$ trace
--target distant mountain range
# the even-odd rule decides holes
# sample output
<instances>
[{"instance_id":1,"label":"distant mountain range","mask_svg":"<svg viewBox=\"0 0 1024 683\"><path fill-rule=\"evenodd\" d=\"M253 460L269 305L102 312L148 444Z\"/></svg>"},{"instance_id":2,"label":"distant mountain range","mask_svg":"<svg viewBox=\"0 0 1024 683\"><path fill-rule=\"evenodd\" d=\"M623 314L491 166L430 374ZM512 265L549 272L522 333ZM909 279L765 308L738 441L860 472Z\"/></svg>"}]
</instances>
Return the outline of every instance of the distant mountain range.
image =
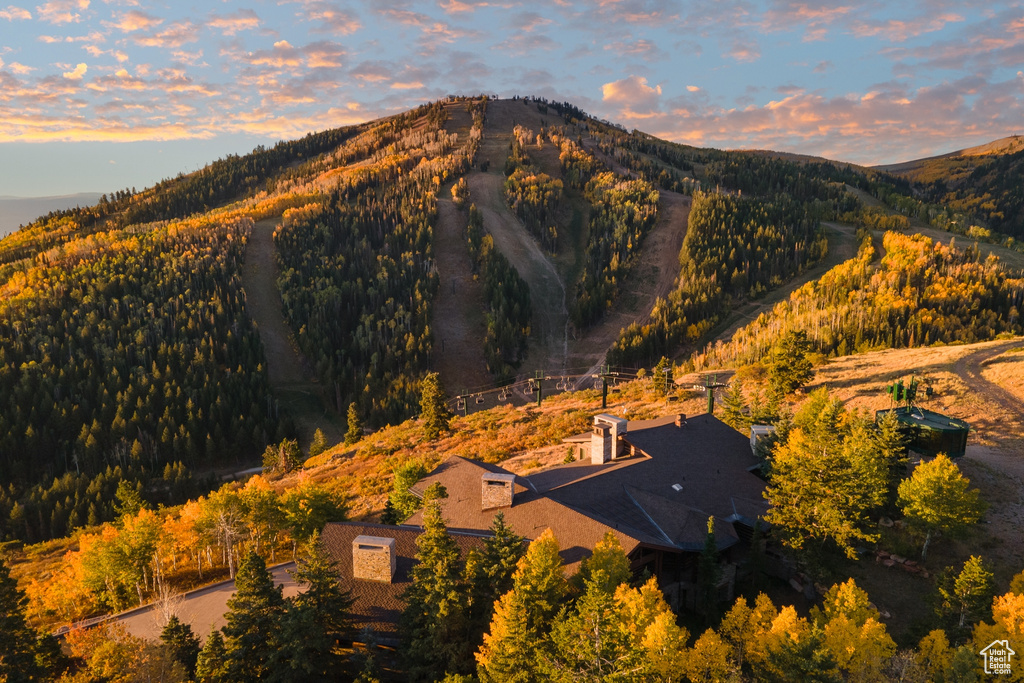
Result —
<instances>
[{"instance_id":1,"label":"distant mountain range","mask_svg":"<svg viewBox=\"0 0 1024 683\"><path fill-rule=\"evenodd\" d=\"M52 211L64 210L78 206L85 207L98 203L101 193L78 193L69 195L38 197L24 197L0 196L0 237L17 230L19 226L28 224Z\"/></svg>"}]
</instances>

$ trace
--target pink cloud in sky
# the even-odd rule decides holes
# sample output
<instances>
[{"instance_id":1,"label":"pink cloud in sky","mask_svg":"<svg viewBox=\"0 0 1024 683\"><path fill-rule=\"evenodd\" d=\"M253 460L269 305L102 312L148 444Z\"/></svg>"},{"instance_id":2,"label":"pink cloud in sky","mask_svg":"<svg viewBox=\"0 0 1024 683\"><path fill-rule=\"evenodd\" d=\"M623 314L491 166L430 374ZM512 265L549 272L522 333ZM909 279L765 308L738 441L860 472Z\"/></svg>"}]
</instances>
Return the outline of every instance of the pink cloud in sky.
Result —
<instances>
[{"instance_id":1,"label":"pink cloud in sky","mask_svg":"<svg viewBox=\"0 0 1024 683\"><path fill-rule=\"evenodd\" d=\"M350 35L363 27L357 17L337 4L329 2L317 1L307 4L303 13L303 17L322 24L317 31L341 35Z\"/></svg>"},{"instance_id":2,"label":"pink cloud in sky","mask_svg":"<svg viewBox=\"0 0 1024 683\"><path fill-rule=\"evenodd\" d=\"M78 11L83 11L89 8L90 0L51 0L51 1L35 7L40 19L49 23L58 25L62 24L79 22L82 18Z\"/></svg>"},{"instance_id":3,"label":"pink cloud in sky","mask_svg":"<svg viewBox=\"0 0 1024 683\"><path fill-rule=\"evenodd\" d=\"M65 79L72 80L81 80L87 71L88 67L85 63L79 63L73 70L62 72Z\"/></svg>"},{"instance_id":4,"label":"pink cloud in sky","mask_svg":"<svg viewBox=\"0 0 1024 683\"><path fill-rule=\"evenodd\" d=\"M123 32L130 32L149 29L160 25L164 20L141 11L132 10L122 14L116 22L104 22L106 25Z\"/></svg>"},{"instance_id":5,"label":"pink cloud in sky","mask_svg":"<svg viewBox=\"0 0 1024 683\"><path fill-rule=\"evenodd\" d=\"M22 20L28 20L32 19L32 15L28 10L14 6L8 6L6 9L0 10L0 19L5 19L9 21Z\"/></svg>"},{"instance_id":6,"label":"pink cloud in sky","mask_svg":"<svg viewBox=\"0 0 1024 683\"><path fill-rule=\"evenodd\" d=\"M946 13L937 16L916 18L908 21L892 19L884 21L858 21L851 26L851 31L857 38L881 36L890 42L900 43L923 34L941 30L949 23L963 22L964 18L956 14Z\"/></svg>"},{"instance_id":7,"label":"pink cloud in sky","mask_svg":"<svg viewBox=\"0 0 1024 683\"><path fill-rule=\"evenodd\" d=\"M253 30L260 27L261 21L254 11L250 9L241 9L235 12L224 15L213 15L207 21L207 25L215 29L228 36L232 36L240 31Z\"/></svg>"},{"instance_id":8,"label":"pink cloud in sky","mask_svg":"<svg viewBox=\"0 0 1024 683\"><path fill-rule=\"evenodd\" d=\"M186 44L200 41L199 33L200 27L188 20L174 22L161 32L135 38L136 44L148 47L179 48Z\"/></svg>"}]
</instances>

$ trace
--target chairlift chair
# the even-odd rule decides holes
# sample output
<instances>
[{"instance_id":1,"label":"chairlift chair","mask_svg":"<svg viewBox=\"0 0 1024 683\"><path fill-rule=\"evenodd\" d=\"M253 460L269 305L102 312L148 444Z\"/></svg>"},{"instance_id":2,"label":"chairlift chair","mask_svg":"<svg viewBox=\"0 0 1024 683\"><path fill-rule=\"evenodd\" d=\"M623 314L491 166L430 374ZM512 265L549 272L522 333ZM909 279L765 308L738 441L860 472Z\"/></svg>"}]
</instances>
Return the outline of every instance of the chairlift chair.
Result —
<instances>
[{"instance_id":1,"label":"chairlift chair","mask_svg":"<svg viewBox=\"0 0 1024 683\"><path fill-rule=\"evenodd\" d=\"M478 394L475 398L475 403L479 405L484 403L484 399L482 395Z\"/></svg>"}]
</instances>

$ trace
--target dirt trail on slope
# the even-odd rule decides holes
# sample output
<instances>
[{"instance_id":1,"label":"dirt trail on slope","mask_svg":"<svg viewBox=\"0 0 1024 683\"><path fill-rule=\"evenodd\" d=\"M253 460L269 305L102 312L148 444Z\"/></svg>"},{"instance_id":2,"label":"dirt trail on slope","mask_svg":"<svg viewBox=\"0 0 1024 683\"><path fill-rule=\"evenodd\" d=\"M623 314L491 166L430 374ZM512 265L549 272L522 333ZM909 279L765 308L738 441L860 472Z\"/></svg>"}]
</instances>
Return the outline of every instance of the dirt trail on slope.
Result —
<instances>
[{"instance_id":1,"label":"dirt trail on slope","mask_svg":"<svg viewBox=\"0 0 1024 683\"><path fill-rule=\"evenodd\" d=\"M623 329L636 320L642 323L648 320L657 299L667 297L672 290L679 271L678 257L686 232L689 213L692 202L690 198L674 192L660 190L657 223L645 238L636 258L634 266L622 283L618 297L599 322L583 332L572 346L574 351L570 361L573 366L588 366L587 376L596 373Z\"/></svg>"},{"instance_id":2,"label":"dirt trail on slope","mask_svg":"<svg viewBox=\"0 0 1024 683\"><path fill-rule=\"evenodd\" d=\"M302 444L309 444L316 429L321 428L331 445L344 439L343 423L333 411L326 409L321 398L321 386L313 380L304 368L304 361L291 339L291 332L284 318L280 295L276 282L278 271L273 233L279 219L265 219L255 223L246 245L245 262L242 271L242 284L245 291L247 311L256 323L264 346L270 384L282 410L293 417Z\"/></svg>"},{"instance_id":3,"label":"dirt trail on slope","mask_svg":"<svg viewBox=\"0 0 1024 683\"><path fill-rule=\"evenodd\" d=\"M472 201L481 212L487 232L493 237L496 247L512 264L529 285L533 310L533 320L528 355L519 372L533 374L534 370L556 371L565 367L567 352L567 336L568 314L565 301L566 289L554 266L525 228L511 212L504 201L502 177L494 172L471 174L468 179Z\"/></svg>"},{"instance_id":4,"label":"dirt trail on slope","mask_svg":"<svg viewBox=\"0 0 1024 683\"><path fill-rule=\"evenodd\" d=\"M525 105L521 102L503 101L489 104L478 158L489 166L486 172L474 171L467 176L471 201L480 210L486 231L493 237L496 247L512 264L530 287L533 318L527 357L519 371L520 375L532 375L536 370L557 371L565 367L567 356L568 332L568 314L566 304L566 287L555 266L522 224L509 209L504 198L502 173L513 128L517 123L537 131L541 125L561 123L561 119L554 114L542 115L534 105Z\"/></svg>"},{"instance_id":5,"label":"dirt trail on slope","mask_svg":"<svg viewBox=\"0 0 1024 683\"><path fill-rule=\"evenodd\" d=\"M449 192L441 191L438 201L438 223L434 236L434 255L440 281L439 293L434 303L431 326L434 340L434 369L439 372L449 394L492 384L493 380L486 368L486 360L483 353L483 341L486 329L483 312L484 300L482 284L473 279L471 258L463 233L464 219L451 200Z\"/></svg>"}]
</instances>

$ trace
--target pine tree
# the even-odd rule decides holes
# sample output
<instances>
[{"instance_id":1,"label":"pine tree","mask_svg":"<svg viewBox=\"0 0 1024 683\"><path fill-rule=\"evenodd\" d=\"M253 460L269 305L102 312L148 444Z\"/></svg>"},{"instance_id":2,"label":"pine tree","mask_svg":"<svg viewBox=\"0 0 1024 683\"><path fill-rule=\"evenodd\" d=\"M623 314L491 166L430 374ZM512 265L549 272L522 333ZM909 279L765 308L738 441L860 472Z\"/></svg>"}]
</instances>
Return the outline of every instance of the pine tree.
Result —
<instances>
[{"instance_id":1,"label":"pine tree","mask_svg":"<svg viewBox=\"0 0 1024 683\"><path fill-rule=\"evenodd\" d=\"M319 535L315 534L307 544L308 556L299 561L293 576L297 583L306 589L287 601L283 630L283 648L278 651L274 668L285 672L285 677L293 680L314 681L336 680L338 672L345 666L345 657L339 652L340 642L350 631L350 610L353 601L349 593L341 588L334 561L322 546Z\"/></svg>"},{"instance_id":2,"label":"pine tree","mask_svg":"<svg viewBox=\"0 0 1024 683\"><path fill-rule=\"evenodd\" d=\"M358 413L358 409L355 402L349 404L347 412L347 429L344 441L345 445L353 445L363 437L362 426Z\"/></svg>"},{"instance_id":3,"label":"pine tree","mask_svg":"<svg viewBox=\"0 0 1024 683\"><path fill-rule=\"evenodd\" d=\"M718 583L722 575L722 571L719 565L717 544L715 534L715 522L713 516L708 518L705 544L698 561L698 610L705 615L705 620L710 623L717 620L718 594Z\"/></svg>"},{"instance_id":4,"label":"pine tree","mask_svg":"<svg viewBox=\"0 0 1024 683\"><path fill-rule=\"evenodd\" d=\"M470 656L467 632L467 593L463 580L463 567L458 546L449 533L441 515L439 502L435 501L425 507L423 517L423 532L417 539L417 563L412 570L412 584L403 595L406 606L401 616L400 624L405 640L404 658L407 664L407 672L412 680L436 680L448 673L464 673L470 670Z\"/></svg>"},{"instance_id":5,"label":"pine tree","mask_svg":"<svg viewBox=\"0 0 1024 683\"><path fill-rule=\"evenodd\" d=\"M0 680L16 683L35 680L39 673L35 660L37 641L36 637L27 624L25 613L28 599L18 586L4 560L0 556Z\"/></svg>"},{"instance_id":6,"label":"pine tree","mask_svg":"<svg viewBox=\"0 0 1024 683\"><path fill-rule=\"evenodd\" d=\"M275 652L281 647L281 631L284 608L281 586L275 586L262 558L254 552L250 552L242 559L235 580L236 593L228 600L227 624L224 628L228 673L233 681L256 682L266 679L276 673L271 666Z\"/></svg>"},{"instance_id":7,"label":"pine tree","mask_svg":"<svg viewBox=\"0 0 1024 683\"><path fill-rule=\"evenodd\" d=\"M483 552L471 551L466 563L466 576L471 588L469 606L472 642L474 648L479 645L483 633L491 621L496 601L512 588L514 572L520 559L524 556L526 549L525 539L514 532L505 522L504 514L500 511L493 519L491 527L492 535L484 540Z\"/></svg>"},{"instance_id":8,"label":"pine tree","mask_svg":"<svg viewBox=\"0 0 1024 683\"><path fill-rule=\"evenodd\" d=\"M159 639L165 643L174 659L180 663L190 678L196 675L197 660L200 650L200 643L198 638L193 632L190 625L181 622L176 615L172 615L162 631Z\"/></svg>"},{"instance_id":9,"label":"pine tree","mask_svg":"<svg viewBox=\"0 0 1024 683\"><path fill-rule=\"evenodd\" d=\"M803 331L790 331L773 348L766 362L768 374L768 381L773 398L779 399L791 393L808 382L813 376L813 368L808 356L810 345Z\"/></svg>"},{"instance_id":10,"label":"pine tree","mask_svg":"<svg viewBox=\"0 0 1024 683\"><path fill-rule=\"evenodd\" d=\"M722 421L739 431L745 432L749 429L750 421L747 415L747 407L741 381L734 377L723 397L723 406Z\"/></svg>"},{"instance_id":11,"label":"pine tree","mask_svg":"<svg viewBox=\"0 0 1024 683\"><path fill-rule=\"evenodd\" d=\"M565 599L568 589L557 542L551 530L547 529L529 545L525 555L520 559L513 577L513 587L497 601L488 633L484 635L484 643L476 654L477 673L482 683L509 681L532 681L540 675L539 668L540 653L546 645L542 635L549 632L555 615Z\"/></svg>"},{"instance_id":12,"label":"pine tree","mask_svg":"<svg viewBox=\"0 0 1024 683\"><path fill-rule=\"evenodd\" d=\"M437 438L440 433L449 429L449 423L452 417L446 403L447 397L438 372L431 372L421 381L421 397L420 404L421 414L424 424L425 437L431 440Z\"/></svg>"},{"instance_id":13,"label":"pine tree","mask_svg":"<svg viewBox=\"0 0 1024 683\"><path fill-rule=\"evenodd\" d=\"M314 457L322 453L327 450L328 446L326 437L321 429L317 428L314 433L314 435L309 447L309 456Z\"/></svg>"},{"instance_id":14,"label":"pine tree","mask_svg":"<svg viewBox=\"0 0 1024 683\"><path fill-rule=\"evenodd\" d=\"M206 641L197 658L195 677L197 683L229 683L233 680L229 671L228 655L222 632L218 629L213 629Z\"/></svg>"}]
</instances>

